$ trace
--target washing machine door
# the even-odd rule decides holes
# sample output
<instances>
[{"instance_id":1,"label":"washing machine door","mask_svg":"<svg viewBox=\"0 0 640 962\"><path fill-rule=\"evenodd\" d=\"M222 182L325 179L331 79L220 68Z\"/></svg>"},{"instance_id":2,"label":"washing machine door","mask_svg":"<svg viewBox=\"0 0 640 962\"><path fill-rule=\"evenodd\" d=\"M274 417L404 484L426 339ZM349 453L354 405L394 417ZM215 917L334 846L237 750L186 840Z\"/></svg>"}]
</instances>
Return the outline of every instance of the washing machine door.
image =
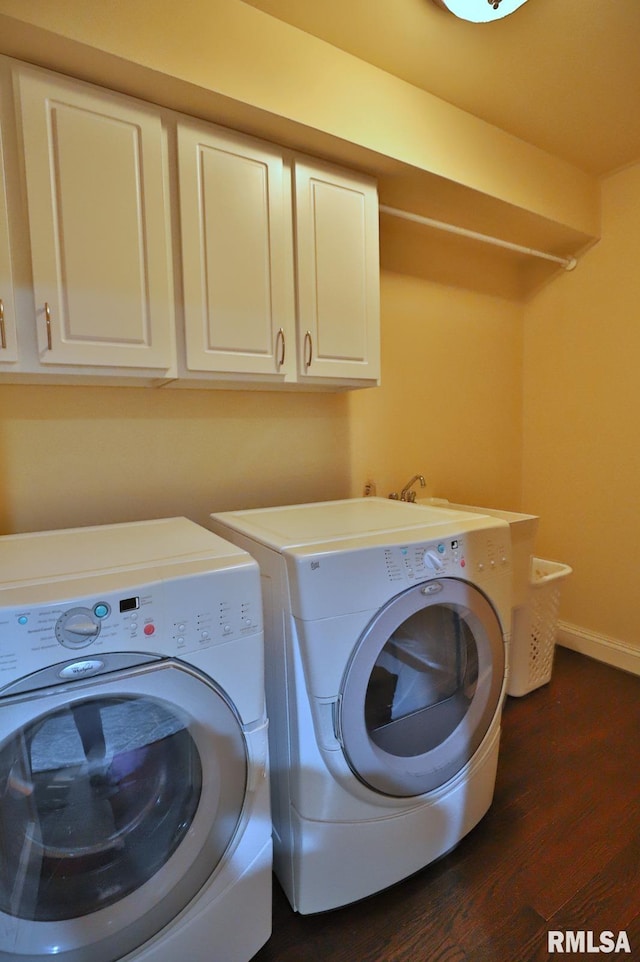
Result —
<instances>
[{"instance_id":1,"label":"washing machine door","mask_svg":"<svg viewBox=\"0 0 640 962\"><path fill-rule=\"evenodd\" d=\"M240 720L225 694L209 679L179 662L169 660L0 699L0 959L13 962L40 962L54 957L65 962L114 962L144 943L175 917L190 901L223 860L241 819L247 780L247 750Z\"/></svg>"},{"instance_id":2,"label":"washing machine door","mask_svg":"<svg viewBox=\"0 0 640 962\"><path fill-rule=\"evenodd\" d=\"M446 578L410 588L393 599L374 617L358 641L345 673L338 702L338 732L348 764L360 780L375 791L390 796L417 796L445 784L474 756L500 707L505 667L504 643L500 624L493 607L481 592L466 582Z\"/></svg>"}]
</instances>

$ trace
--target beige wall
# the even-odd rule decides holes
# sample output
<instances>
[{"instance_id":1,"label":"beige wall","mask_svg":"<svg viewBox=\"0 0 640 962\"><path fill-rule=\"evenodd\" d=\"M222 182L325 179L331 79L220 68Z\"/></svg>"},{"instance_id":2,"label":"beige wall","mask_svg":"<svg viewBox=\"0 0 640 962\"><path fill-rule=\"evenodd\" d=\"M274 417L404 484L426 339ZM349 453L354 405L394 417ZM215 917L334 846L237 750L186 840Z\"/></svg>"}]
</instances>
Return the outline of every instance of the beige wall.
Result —
<instances>
[{"instance_id":1,"label":"beige wall","mask_svg":"<svg viewBox=\"0 0 640 962\"><path fill-rule=\"evenodd\" d=\"M283 395L252 392L180 391L139 388L0 386L0 524L3 533L181 515L203 523L210 511L347 496L349 488L348 433L345 396L335 395Z\"/></svg>"},{"instance_id":2,"label":"beige wall","mask_svg":"<svg viewBox=\"0 0 640 962\"><path fill-rule=\"evenodd\" d=\"M539 546L543 556L569 563L575 570L563 589L562 616L567 622L640 648L640 620L634 605L639 591L635 547L640 537L640 513L637 504L640 487L640 446L637 439L640 420L640 348L638 252L640 248L640 166L634 166L603 181L603 226L601 243L585 256L575 271L551 283L525 310L523 500L528 509L541 515Z\"/></svg>"},{"instance_id":3,"label":"beige wall","mask_svg":"<svg viewBox=\"0 0 640 962\"><path fill-rule=\"evenodd\" d=\"M428 482L424 494L515 510L520 506L521 450L521 391L522 305L513 301L448 286L426 279L383 271L381 282L383 381L379 390L352 393L349 398L352 480L352 495L362 495L364 481L375 480L379 495L401 488L412 475L422 473Z\"/></svg>"}]
</instances>

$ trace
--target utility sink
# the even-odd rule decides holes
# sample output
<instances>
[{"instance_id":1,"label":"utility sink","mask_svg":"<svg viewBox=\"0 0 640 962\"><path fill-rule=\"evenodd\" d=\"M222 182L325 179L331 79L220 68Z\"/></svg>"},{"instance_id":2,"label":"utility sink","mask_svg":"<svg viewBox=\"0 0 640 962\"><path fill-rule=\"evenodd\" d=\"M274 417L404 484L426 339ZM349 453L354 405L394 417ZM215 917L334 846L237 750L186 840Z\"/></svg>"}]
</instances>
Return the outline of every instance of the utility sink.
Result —
<instances>
[{"instance_id":1,"label":"utility sink","mask_svg":"<svg viewBox=\"0 0 640 962\"><path fill-rule=\"evenodd\" d=\"M529 586L531 575L531 559L534 554L534 546L539 520L538 516L490 508L455 503L451 503L447 499L431 497L416 500L417 504L434 506L450 510L496 517L508 522L510 526L512 550L512 607L516 608L527 603Z\"/></svg>"}]
</instances>

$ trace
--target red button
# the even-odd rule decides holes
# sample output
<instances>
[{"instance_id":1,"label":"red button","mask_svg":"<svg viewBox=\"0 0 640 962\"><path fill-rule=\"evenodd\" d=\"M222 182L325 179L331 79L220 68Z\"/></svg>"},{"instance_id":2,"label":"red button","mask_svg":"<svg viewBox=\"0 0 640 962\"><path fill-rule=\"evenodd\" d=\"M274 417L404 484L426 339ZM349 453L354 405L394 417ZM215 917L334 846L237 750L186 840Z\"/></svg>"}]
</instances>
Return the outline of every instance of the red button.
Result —
<instances>
[{"instance_id":1,"label":"red button","mask_svg":"<svg viewBox=\"0 0 640 962\"><path fill-rule=\"evenodd\" d=\"M155 626L152 624L146 624L143 629L145 634L149 636L150 635L154 634L155 630Z\"/></svg>"}]
</instances>

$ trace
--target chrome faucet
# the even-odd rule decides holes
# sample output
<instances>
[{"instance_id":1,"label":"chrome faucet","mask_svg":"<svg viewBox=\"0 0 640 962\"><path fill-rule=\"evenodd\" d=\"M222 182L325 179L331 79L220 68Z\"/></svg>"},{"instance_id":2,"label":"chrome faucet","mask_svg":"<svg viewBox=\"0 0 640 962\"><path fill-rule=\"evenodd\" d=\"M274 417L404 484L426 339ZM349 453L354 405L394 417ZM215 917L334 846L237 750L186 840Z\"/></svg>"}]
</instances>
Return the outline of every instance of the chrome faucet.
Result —
<instances>
[{"instance_id":1,"label":"chrome faucet","mask_svg":"<svg viewBox=\"0 0 640 962\"><path fill-rule=\"evenodd\" d=\"M394 492L389 495L390 499L403 501L413 503L416 501L416 492L410 489L416 482L420 482L420 486L424 488L426 484L424 476L420 474L417 474L403 487L400 493Z\"/></svg>"}]
</instances>

